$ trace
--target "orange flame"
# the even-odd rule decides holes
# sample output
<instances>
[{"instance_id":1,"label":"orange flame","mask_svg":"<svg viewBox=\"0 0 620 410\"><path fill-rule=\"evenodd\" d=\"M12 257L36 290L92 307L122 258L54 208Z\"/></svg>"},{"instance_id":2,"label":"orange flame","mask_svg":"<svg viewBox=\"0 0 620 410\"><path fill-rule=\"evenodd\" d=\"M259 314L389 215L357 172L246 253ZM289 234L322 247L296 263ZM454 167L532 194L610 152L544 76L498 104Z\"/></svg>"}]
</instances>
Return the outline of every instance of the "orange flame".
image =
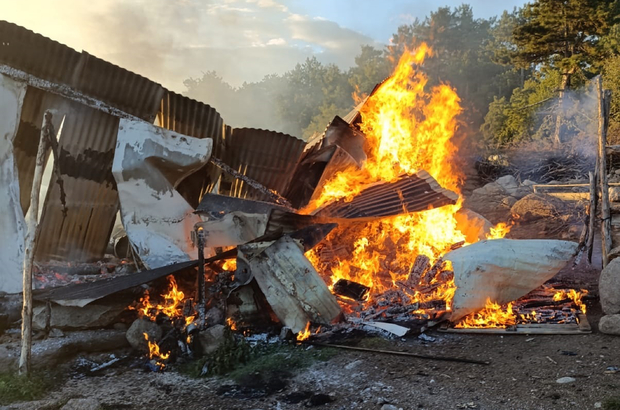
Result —
<instances>
[{"instance_id":1,"label":"orange flame","mask_svg":"<svg viewBox=\"0 0 620 410\"><path fill-rule=\"evenodd\" d=\"M143 333L144 337L148 344L149 352L149 359L155 359L157 366L161 369L165 368L165 364L163 361L167 360L170 356L170 352L164 353L160 353L159 345L155 342L150 341L147 333Z\"/></svg>"},{"instance_id":2,"label":"orange flame","mask_svg":"<svg viewBox=\"0 0 620 410\"><path fill-rule=\"evenodd\" d=\"M298 341L302 341L308 339L311 335L310 326L310 322L307 322L307 324L304 330L299 332L295 339Z\"/></svg>"},{"instance_id":3,"label":"orange flame","mask_svg":"<svg viewBox=\"0 0 620 410\"><path fill-rule=\"evenodd\" d=\"M153 304L147 290L140 300L138 310L141 316L149 317L151 320L155 320L160 313L162 313L170 318L174 318L182 316L183 305L185 296L183 292L178 289L177 284L173 276L169 276L169 289L168 293L160 295L163 297L163 303Z\"/></svg>"},{"instance_id":4,"label":"orange flame","mask_svg":"<svg viewBox=\"0 0 620 410\"><path fill-rule=\"evenodd\" d=\"M236 259L231 259L224 261L224 263L222 265L222 269L226 271L234 272L236 269Z\"/></svg>"},{"instance_id":5,"label":"orange flame","mask_svg":"<svg viewBox=\"0 0 620 410\"><path fill-rule=\"evenodd\" d=\"M505 328L516 324L516 318L512 308L512 303L509 303L505 308L487 298L485 308L477 313L467 316L456 325L455 328ZM535 312L531 313L535 316Z\"/></svg>"},{"instance_id":6,"label":"orange flame","mask_svg":"<svg viewBox=\"0 0 620 410\"><path fill-rule=\"evenodd\" d=\"M580 311L584 314L586 313L586 306L582 299L589 291L583 289L579 292L574 289L570 289L568 292L564 290L560 290L555 293L553 297L553 301L558 301L566 299L571 299L578 307Z\"/></svg>"},{"instance_id":7,"label":"orange flame","mask_svg":"<svg viewBox=\"0 0 620 410\"><path fill-rule=\"evenodd\" d=\"M362 121L359 127L366 137L365 148L367 158L361 169L352 167L337 173L324 184L319 195L302 212L309 213L332 201L343 198L349 201L367 185L379 181L392 182L404 173L411 175L420 170L426 170L443 187L459 193L461 174L452 164L451 160L458 150L452 140L457 128L457 116L461 111L460 100L454 89L444 83L427 90L428 78L419 68L431 51L425 43L416 50L404 52L393 74L368 99L360 111ZM348 279L370 287L370 297L391 288L398 281L406 281L412 264L417 255L427 255L433 263L456 243L465 241L465 235L458 229L455 215L462 205L460 199L457 204L368 223L356 229L336 230L328 237L328 241L354 245L351 249L347 249L346 256L330 257L328 261L321 261L319 248L306 254L318 271L330 276L332 285L340 279ZM432 294L416 294L420 300L445 299L449 308L455 290L453 279L437 284ZM495 238L505 234L506 230L492 234Z\"/></svg>"},{"instance_id":8,"label":"orange flame","mask_svg":"<svg viewBox=\"0 0 620 410\"><path fill-rule=\"evenodd\" d=\"M234 320L230 317L226 319L226 323L229 328L233 331L237 330L237 326Z\"/></svg>"}]
</instances>

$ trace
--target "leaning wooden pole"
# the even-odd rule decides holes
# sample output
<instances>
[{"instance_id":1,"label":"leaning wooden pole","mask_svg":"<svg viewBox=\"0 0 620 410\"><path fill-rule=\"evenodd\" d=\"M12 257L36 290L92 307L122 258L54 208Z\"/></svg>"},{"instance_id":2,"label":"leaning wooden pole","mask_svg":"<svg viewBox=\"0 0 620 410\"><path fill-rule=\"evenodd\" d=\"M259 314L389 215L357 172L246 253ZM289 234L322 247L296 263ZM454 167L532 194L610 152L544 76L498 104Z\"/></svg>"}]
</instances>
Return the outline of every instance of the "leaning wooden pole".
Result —
<instances>
[{"instance_id":1,"label":"leaning wooden pole","mask_svg":"<svg viewBox=\"0 0 620 410\"><path fill-rule=\"evenodd\" d=\"M595 233L594 233L596 221L597 207L597 192L596 188L597 180L597 173L589 172L590 190L590 200L588 208L588 223L587 246L586 246L588 258L588 261L591 265L592 261L593 247Z\"/></svg>"},{"instance_id":2,"label":"leaning wooden pole","mask_svg":"<svg viewBox=\"0 0 620 410\"><path fill-rule=\"evenodd\" d=\"M602 79L599 75L597 79L598 107L598 132L599 176L601 195L601 231L603 268L610 262L608 256L612 248L611 237L611 217L608 186L606 156L606 147L607 117L609 112L610 96L610 92L603 90Z\"/></svg>"},{"instance_id":3,"label":"leaning wooden pole","mask_svg":"<svg viewBox=\"0 0 620 410\"><path fill-rule=\"evenodd\" d=\"M51 120L52 116L51 112L45 111L36 158L33 182L31 193L30 204L26 222L27 226L27 232L25 240L25 251L23 267L23 296L22 317L21 340L21 350L19 364L19 374L29 375L30 371L30 365L32 338L32 315L33 311L32 302L32 268L34 257L38 220L39 196L47 153L50 146L49 139L55 137Z\"/></svg>"}]
</instances>

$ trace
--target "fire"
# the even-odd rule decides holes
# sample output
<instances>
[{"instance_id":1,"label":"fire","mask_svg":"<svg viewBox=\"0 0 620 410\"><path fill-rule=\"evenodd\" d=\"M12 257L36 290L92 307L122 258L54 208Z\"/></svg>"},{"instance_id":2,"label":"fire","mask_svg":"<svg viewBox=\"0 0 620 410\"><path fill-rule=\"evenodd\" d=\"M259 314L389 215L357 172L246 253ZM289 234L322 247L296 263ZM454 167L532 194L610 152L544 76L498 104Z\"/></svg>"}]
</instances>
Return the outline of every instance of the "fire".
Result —
<instances>
[{"instance_id":1,"label":"fire","mask_svg":"<svg viewBox=\"0 0 620 410\"><path fill-rule=\"evenodd\" d=\"M160 370L166 366L163 361L167 360L170 356L170 352L166 353L160 353L159 345L155 342L150 341L147 333L143 333L144 337L148 344L149 352L149 359L155 359L156 363Z\"/></svg>"},{"instance_id":2,"label":"fire","mask_svg":"<svg viewBox=\"0 0 620 410\"><path fill-rule=\"evenodd\" d=\"M226 323L229 328L233 331L237 330L237 326L233 319L229 317L229 318L226 319Z\"/></svg>"},{"instance_id":3,"label":"fire","mask_svg":"<svg viewBox=\"0 0 620 410\"><path fill-rule=\"evenodd\" d=\"M360 127L366 138L365 148L367 159L361 169L349 168L335 174L322 188L321 194L302 211L310 214L325 204L338 199L350 200L369 184L380 181L391 182L404 173L411 175L420 170L426 170L443 187L458 193L462 176L451 160L458 151L452 140L457 128L457 116L461 113L460 100L454 89L444 84L427 89L428 78L419 68L431 51L425 43L416 50L404 52L394 72L367 101L361 110L362 121ZM333 243L353 244L352 252L343 257L323 263L316 248L307 254L317 270L331 277L332 285L340 279L352 280L371 288L370 297L393 287L396 282L406 280L411 266L417 255L427 255L433 263L450 249L453 244L465 241L465 235L458 229L455 215L462 205L460 199L457 204L363 224L360 228L334 231L327 239ZM444 299L449 309L455 289L451 279L437 287L431 295L419 295L419 300ZM503 224L490 234L494 237L501 237L507 233L507 227Z\"/></svg>"},{"instance_id":4,"label":"fire","mask_svg":"<svg viewBox=\"0 0 620 410\"><path fill-rule=\"evenodd\" d=\"M490 231L486 236L487 239L499 239L505 237L505 235L509 233L511 228L511 226L505 223L499 223L494 227L490 228Z\"/></svg>"},{"instance_id":5,"label":"fire","mask_svg":"<svg viewBox=\"0 0 620 410\"><path fill-rule=\"evenodd\" d=\"M299 332L297 336L296 337L297 341L301 341L305 340L309 338L311 334L310 327L310 322L307 322L307 324L304 330Z\"/></svg>"},{"instance_id":6,"label":"fire","mask_svg":"<svg viewBox=\"0 0 620 410\"><path fill-rule=\"evenodd\" d=\"M236 259L230 259L223 262L222 269L226 271L234 272L236 269Z\"/></svg>"},{"instance_id":7,"label":"fire","mask_svg":"<svg viewBox=\"0 0 620 410\"><path fill-rule=\"evenodd\" d=\"M553 301L560 301L566 299L571 299L578 307L580 311L584 314L586 313L586 306L581 299L589 292L583 289L579 292L574 289L570 289L568 292L565 290L560 290L555 293L553 297Z\"/></svg>"},{"instance_id":8,"label":"fire","mask_svg":"<svg viewBox=\"0 0 620 410\"><path fill-rule=\"evenodd\" d=\"M512 308L512 303L509 303L505 308L487 298L485 308L479 312L466 317L455 326L457 328L504 328L516 325L516 317ZM535 312L531 313L535 316Z\"/></svg>"},{"instance_id":9,"label":"fire","mask_svg":"<svg viewBox=\"0 0 620 410\"><path fill-rule=\"evenodd\" d=\"M169 289L168 293L162 294L163 303L153 304L147 290L140 300L138 310L142 316L146 316L153 320L155 320L160 313L162 313L170 318L174 318L182 316L183 305L185 296L183 292L178 289L177 284L173 276L169 276Z\"/></svg>"}]
</instances>

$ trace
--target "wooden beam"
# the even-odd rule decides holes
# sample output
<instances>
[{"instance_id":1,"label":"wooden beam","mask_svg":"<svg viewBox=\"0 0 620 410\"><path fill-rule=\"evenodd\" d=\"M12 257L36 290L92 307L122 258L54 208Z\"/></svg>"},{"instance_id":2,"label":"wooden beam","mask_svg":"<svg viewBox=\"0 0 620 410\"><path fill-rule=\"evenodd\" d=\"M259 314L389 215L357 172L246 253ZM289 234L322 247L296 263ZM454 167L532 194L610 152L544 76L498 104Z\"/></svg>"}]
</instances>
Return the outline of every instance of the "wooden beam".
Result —
<instances>
[{"instance_id":1,"label":"wooden beam","mask_svg":"<svg viewBox=\"0 0 620 410\"><path fill-rule=\"evenodd\" d=\"M607 175L606 152L606 139L611 93L607 90L603 90L602 85L602 78L599 76L597 80L597 88L599 104L598 105L598 149L599 177L601 196L601 228L603 268L607 265L609 261L608 255L612 249L611 230L611 218Z\"/></svg>"}]
</instances>

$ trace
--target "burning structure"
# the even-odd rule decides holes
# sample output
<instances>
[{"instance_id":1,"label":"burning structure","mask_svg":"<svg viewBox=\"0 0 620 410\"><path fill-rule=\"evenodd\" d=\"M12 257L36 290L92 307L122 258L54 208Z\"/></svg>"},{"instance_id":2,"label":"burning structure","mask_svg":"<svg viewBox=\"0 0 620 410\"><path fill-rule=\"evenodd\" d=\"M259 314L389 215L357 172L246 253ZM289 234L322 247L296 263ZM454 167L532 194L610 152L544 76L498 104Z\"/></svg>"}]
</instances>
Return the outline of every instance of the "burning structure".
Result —
<instances>
[{"instance_id":1,"label":"burning structure","mask_svg":"<svg viewBox=\"0 0 620 410\"><path fill-rule=\"evenodd\" d=\"M544 285L578 252L578 243L552 240L524 241L502 239L510 229L504 222L493 226L481 216L464 208L459 188L463 177L452 161L459 151L453 142L460 107L457 93L447 84L429 87L421 66L430 50L425 46L404 53L392 75L381 84L348 116L335 118L321 138L308 143L291 136L270 131L229 128L213 108L173 93L148 80L6 22L0 22L0 98L3 109L2 179L8 211L0 222L5 237L14 237L18 246L3 247L0 291L19 293L23 260L24 216L29 207L26 192L32 183L33 155L27 148L37 141L44 110L51 110L58 125L57 184L50 179L41 212L35 257L41 267L102 260L118 211L129 245L124 256L144 271L39 290L34 299L58 306L83 308L107 296L168 276L170 288L161 295L145 292L131 308L146 322L166 320L177 342L165 348L162 335L134 329L158 369L164 366L173 349L192 350L198 333L227 323L230 328L251 328L261 322L278 323L305 338L310 334L310 323L327 327L374 326L399 335L411 328L418 331L448 320L458 328L504 328L540 322L560 324L564 333L585 330L585 309L579 292ZM182 286L170 275L188 271ZM38 64L40 55L50 55L52 64ZM55 306L46 313L53 323Z\"/></svg>"}]
</instances>

